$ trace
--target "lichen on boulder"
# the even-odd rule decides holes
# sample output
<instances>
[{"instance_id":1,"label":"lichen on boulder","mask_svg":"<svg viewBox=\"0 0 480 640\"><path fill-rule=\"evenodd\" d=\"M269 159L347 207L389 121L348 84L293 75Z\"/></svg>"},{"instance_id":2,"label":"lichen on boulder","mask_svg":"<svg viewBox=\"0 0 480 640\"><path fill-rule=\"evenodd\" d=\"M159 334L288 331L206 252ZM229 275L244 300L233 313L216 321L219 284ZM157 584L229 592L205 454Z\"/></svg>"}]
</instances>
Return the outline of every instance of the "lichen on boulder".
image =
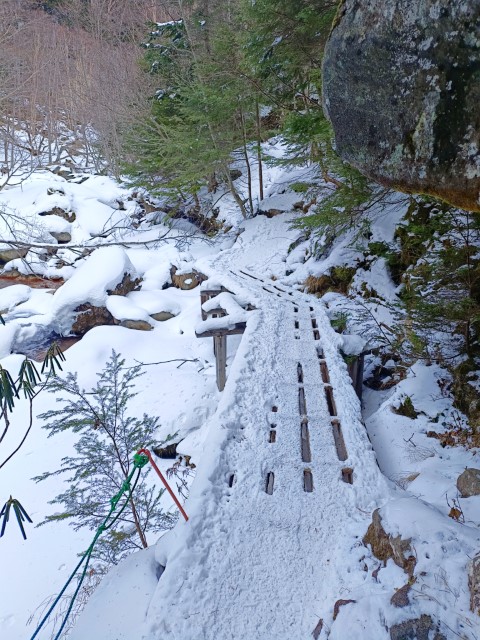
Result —
<instances>
[{"instance_id":1,"label":"lichen on boulder","mask_svg":"<svg viewBox=\"0 0 480 640\"><path fill-rule=\"evenodd\" d=\"M430 194L464 209L480 211L480 37L478 31L480 0L382 0L360 3L355 0L343 0L325 51L323 73L324 106L334 130L337 150L341 156L367 176L384 185L406 192Z\"/></svg>"}]
</instances>

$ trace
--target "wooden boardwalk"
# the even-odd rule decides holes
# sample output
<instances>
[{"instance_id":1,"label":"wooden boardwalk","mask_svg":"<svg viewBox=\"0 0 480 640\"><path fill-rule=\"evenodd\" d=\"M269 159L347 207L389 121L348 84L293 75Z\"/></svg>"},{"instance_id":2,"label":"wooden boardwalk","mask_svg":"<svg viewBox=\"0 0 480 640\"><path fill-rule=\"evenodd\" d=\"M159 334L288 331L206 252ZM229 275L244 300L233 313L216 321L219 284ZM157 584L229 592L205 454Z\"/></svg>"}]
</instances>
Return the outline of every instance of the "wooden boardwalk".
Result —
<instances>
[{"instance_id":1,"label":"wooden boardwalk","mask_svg":"<svg viewBox=\"0 0 480 640\"><path fill-rule=\"evenodd\" d=\"M165 557L165 569L159 581L141 637L147 640L295 640L310 639L322 613L340 597L345 579L336 559L346 557L357 542L356 531L366 531L372 488L378 486L378 468L360 417L360 406L338 348L339 336L333 332L321 302L263 279L246 270L231 272L222 265L206 275L242 300L249 298L256 310L248 313L244 335L218 387L224 386L217 412L208 425L208 438L188 502L189 523L176 525L174 543L168 542L164 556L160 542L158 557ZM199 326L197 332L199 336L210 335ZM208 309L216 309L209 295ZM208 327L209 314L203 315ZM216 329L225 318L220 317Z\"/></svg>"}]
</instances>

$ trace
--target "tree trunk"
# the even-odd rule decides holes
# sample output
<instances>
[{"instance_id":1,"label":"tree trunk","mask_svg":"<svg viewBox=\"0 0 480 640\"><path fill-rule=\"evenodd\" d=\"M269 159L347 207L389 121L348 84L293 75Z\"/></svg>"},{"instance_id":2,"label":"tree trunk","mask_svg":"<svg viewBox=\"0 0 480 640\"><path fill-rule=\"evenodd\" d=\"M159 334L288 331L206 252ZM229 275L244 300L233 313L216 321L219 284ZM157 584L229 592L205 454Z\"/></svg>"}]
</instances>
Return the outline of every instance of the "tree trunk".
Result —
<instances>
[{"instance_id":1,"label":"tree trunk","mask_svg":"<svg viewBox=\"0 0 480 640\"><path fill-rule=\"evenodd\" d=\"M223 166L223 172L230 191L233 196L235 201L239 207L241 211L243 218L246 219L248 218L248 213L245 207L244 201L241 198L233 183L230 172L229 166L225 163Z\"/></svg>"},{"instance_id":2,"label":"tree trunk","mask_svg":"<svg viewBox=\"0 0 480 640\"><path fill-rule=\"evenodd\" d=\"M251 167L248 155L247 140L245 121L245 119L242 111L241 110L240 115L242 125L243 145L243 152L246 165L247 172L248 190L248 197L250 210L250 214L253 215L254 209L253 205L252 188L252 182Z\"/></svg>"},{"instance_id":3,"label":"tree trunk","mask_svg":"<svg viewBox=\"0 0 480 640\"><path fill-rule=\"evenodd\" d=\"M138 516L133 499L133 497L130 497L130 503L131 509L133 516L136 530L139 536L143 548L148 548L148 544L144 533L140 525Z\"/></svg>"},{"instance_id":4,"label":"tree trunk","mask_svg":"<svg viewBox=\"0 0 480 640\"><path fill-rule=\"evenodd\" d=\"M264 199L263 179L263 167L262 163L261 142L261 125L260 110L259 105L257 100L256 103L256 115L257 137L257 156L258 160L259 182L259 199L262 200Z\"/></svg>"}]
</instances>

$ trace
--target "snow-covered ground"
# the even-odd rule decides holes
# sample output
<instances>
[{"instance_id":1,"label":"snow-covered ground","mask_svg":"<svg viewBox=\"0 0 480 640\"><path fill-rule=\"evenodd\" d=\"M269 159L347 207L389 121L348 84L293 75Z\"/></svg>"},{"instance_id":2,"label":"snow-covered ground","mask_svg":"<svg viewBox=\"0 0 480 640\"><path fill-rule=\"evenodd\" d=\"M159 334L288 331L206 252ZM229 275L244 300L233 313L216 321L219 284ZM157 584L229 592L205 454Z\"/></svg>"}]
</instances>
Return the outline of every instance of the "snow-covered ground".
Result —
<instances>
[{"instance_id":1,"label":"snow-covered ground","mask_svg":"<svg viewBox=\"0 0 480 640\"><path fill-rule=\"evenodd\" d=\"M461 500L465 523L447 517L456 496L455 480L465 466L475 466L475 450L444 449L425 432L453 415L451 402L442 392L443 371L437 366L414 365L400 383L385 391L365 390L363 416L339 350L348 340L331 329L328 316L356 305L338 294L328 294L321 300L300 290L307 276L324 274L335 264L355 264L358 253L347 233L323 261L312 258L310 243L289 222L302 214L290 208L299 198L287 185L310 177L306 168L266 168L263 209L287 210L279 215L242 220L230 196L219 199L220 217L231 230L208 242L199 235L182 242L164 242L165 227L145 221L134 231L128 226L138 207L129 190L99 175L75 183L47 172L36 172L21 186L2 191L1 204L28 222L21 231L29 240L56 245L52 232L69 232L72 246L85 242L94 252L85 257L67 246L43 260L30 251L25 260L39 274L67 279L57 291L35 290L23 284L0 290L0 306L7 324L0 328L2 366L15 375L24 357L9 351L44 332L68 333L75 307L85 302L106 306L117 320L145 321L153 327L149 332L108 325L94 328L66 352L65 371L78 372L80 384L90 387L114 348L130 363L149 363L130 411L160 416L159 442L176 433L179 453L190 456L197 470L185 507L189 517L145 551L132 556L110 572L93 595L71 636L72 640L156 640L160 638L210 640L275 638L293 640L311 637L316 627L321 639L387 640L390 625L427 613L438 622L445 637L475 639L480 633L478 619L470 613L466 565L479 547L480 497ZM64 523L28 529L25 542L12 521L0 543L0 560L4 577L0 605L0 636L9 640L29 638L35 628L25 622L45 598L58 591L93 535L88 530L75 532ZM73 446L71 433L48 440L37 419L25 446L1 472L2 501L17 496L36 523L52 510L47 501L62 490L58 477L36 485L29 478L56 467ZM172 265L180 275L198 271L208 277L206 285L228 288L224 303L235 322L248 321L244 335L228 337L227 384L222 394L216 388L212 340L194 336L202 326L199 288L185 291L170 287ZM361 541L378 506L387 532L410 539L418 562L407 608L391 605L391 597L409 578L391 559L384 568ZM389 325L398 312L396 290L380 257L368 270L357 270L358 288L364 281L381 295L375 322L351 324L351 329L374 341L379 321ZM400 201L372 214L372 240L390 242L405 209ZM27 404L19 401L7 439L0 444L2 454L15 446L26 419ZM141 289L124 297L107 294L125 272L142 279ZM409 395L419 415L415 420L392 412ZM325 360L336 407L329 408L320 366ZM42 393L34 405L36 415L50 409L54 398ZM340 422L347 455L335 446L333 419ZM43 213L56 207L75 214L75 221ZM175 316L161 323L150 316L163 311ZM311 473L314 491L305 490L305 470ZM6 266L25 272L25 263L18 259ZM282 145L270 144L268 153L282 155ZM342 469L352 474L353 484L342 481ZM334 614L335 602L349 601ZM122 238L127 244L105 247ZM49 638L48 626L40 637Z\"/></svg>"}]
</instances>

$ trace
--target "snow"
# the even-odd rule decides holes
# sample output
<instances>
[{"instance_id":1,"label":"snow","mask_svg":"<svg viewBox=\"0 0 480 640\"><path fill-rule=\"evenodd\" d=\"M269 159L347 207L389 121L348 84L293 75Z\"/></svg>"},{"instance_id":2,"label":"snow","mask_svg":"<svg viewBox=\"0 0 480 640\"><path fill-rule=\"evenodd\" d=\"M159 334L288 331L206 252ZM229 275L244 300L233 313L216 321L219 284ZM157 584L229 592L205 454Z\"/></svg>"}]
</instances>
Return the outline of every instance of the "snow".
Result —
<instances>
[{"instance_id":1,"label":"snow","mask_svg":"<svg viewBox=\"0 0 480 640\"><path fill-rule=\"evenodd\" d=\"M22 543L15 523L11 522L0 547L2 564L7 572L15 571L16 578L7 593L3 592L0 607L0 627L3 636L12 640L23 638L33 632L33 627L25 628L26 619L45 597L59 590L76 561L76 554L86 547L94 534L90 532L75 532L65 525L27 529L28 540ZM161 415L163 436L159 433L159 441L168 434L183 433L201 425L211 410L212 400L215 396L213 376L197 372L199 367L194 363L188 363L177 370L178 362L168 365L148 366L142 381L141 392L131 410L141 412L146 410L153 415ZM131 331L120 327L100 327L89 332L81 341L66 352L65 371L78 371L80 383L87 386L94 383L95 373L103 368L113 348L124 355L132 366L137 359L147 363L197 355L201 357L205 350L201 342L188 339L168 330L167 323L158 323L161 329L148 332L135 332L135 341ZM2 485L21 501L36 523L52 510L47 503L62 487L54 481L35 485L29 480L32 476L58 467L60 458L69 453L72 441L65 435L48 442L37 421L27 443L13 466L3 469ZM16 432L23 433L26 408L22 400L13 415ZM35 415L51 408L52 398L41 394L35 407ZM1 362L13 375L24 357L10 356ZM7 444L9 449L18 443L14 432ZM41 580L32 580L31 575L46 576ZM17 561L21 552L22 562ZM196 341L199 348L195 353Z\"/></svg>"},{"instance_id":2,"label":"snow","mask_svg":"<svg viewBox=\"0 0 480 640\"><path fill-rule=\"evenodd\" d=\"M46 229L51 233L65 233L63 232L71 233L72 226L68 221L61 217L57 215L50 215L43 218L43 223ZM50 242L56 242L53 238Z\"/></svg>"},{"instance_id":3,"label":"snow","mask_svg":"<svg viewBox=\"0 0 480 640\"><path fill-rule=\"evenodd\" d=\"M30 297L32 291L29 286L19 284L13 285L0 290L0 308L3 314L11 310L16 306L28 300Z\"/></svg>"},{"instance_id":4,"label":"snow","mask_svg":"<svg viewBox=\"0 0 480 640\"><path fill-rule=\"evenodd\" d=\"M367 345L368 341L360 336L355 334L351 335L346 334L342 334L342 344L341 348L342 352L346 355L358 355L362 353L365 349Z\"/></svg>"},{"instance_id":5,"label":"snow","mask_svg":"<svg viewBox=\"0 0 480 640\"><path fill-rule=\"evenodd\" d=\"M70 279L59 289L55 292L52 302L52 312L59 333L64 333L70 330L73 317L73 310L81 304L89 303L98 307L105 306L109 290L113 290L122 280L127 273L133 280L137 274L125 251L121 247L113 246L100 248L88 257L82 265L78 267Z\"/></svg>"},{"instance_id":6,"label":"snow","mask_svg":"<svg viewBox=\"0 0 480 640\"><path fill-rule=\"evenodd\" d=\"M199 334L203 332L217 329L232 328L237 324L247 322L248 314L229 292L223 292L218 295L210 299L203 303L202 307L205 312L213 312L220 309L226 313L226 317L213 318L213 317L208 318L197 325L195 330Z\"/></svg>"},{"instance_id":7,"label":"snow","mask_svg":"<svg viewBox=\"0 0 480 640\"><path fill-rule=\"evenodd\" d=\"M365 242L394 243L394 230L406 211L403 197L371 211L370 237L364 242L351 231L338 238L328 255L312 257L311 244L290 222L300 215L291 208L302 196L288 191L292 182L313 178L307 167L265 167L265 200L255 205L285 211L271 219L261 216L244 220L230 195L219 200L219 215L234 231L208 243L196 236L185 242L146 242L162 238L166 227L142 222L137 231L125 228L135 208L126 189L104 176L92 176L80 185L46 172L36 172L19 187L3 190L0 199L7 208L27 213L40 238L56 225L72 232L72 242L85 242L93 252L85 258L62 246L56 254L70 264L57 270L53 259L32 258L36 273L63 273L68 280L54 293L17 284L0 291L0 308L6 310L6 327L0 327L1 363L14 377L24 357L10 351L55 329L68 333L75 307L85 302L107 307L116 319L146 320L154 327L150 332L132 331L121 326L96 327L66 352L65 372L77 372L80 384L90 388L114 349L125 357L128 366L144 362L145 372L129 410L159 415L158 442L170 436L197 467L185 507L190 519L112 569L92 596L70 636L71 640L157 640L296 639L309 638L321 618L325 624L320 639L389 640L388 625L426 613L441 621L444 635L474 640L479 634L478 618L469 612L466 572L469 560L479 548L480 497L459 499L455 482L465 467L479 467L475 450L445 447L426 434L461 419L444 392L445 370L437 363L413 363L396 386L378 392L364 388L363 415L340 352L357 354L382 342L387 326L402 315L396 290L382 256L359 268ZM23 543L13 521L0 542L0 559L5 575L16 575L0 599L0 636L20 640L34 632L25 620L46 597L58 591L94 533L73 530L64 524L27 529L28 540ZM47 501L64 489L60 477L35 485L28 478L59 466L60 459L72 450L72 434L63 434L48 441L37 419L14 463L2 469L2 487L23 502L36 523L52 510ZM408 608L396 609L389 600L409 579L391 560L374 575L380 563L361 542L375 508L380 508L383 526L393 535L410 538L418 562ZM197 340L195 331L227 323L248 322L244 335L228 337L227 382L224 392L217 392L212 339ZM357 266L351 298L332 292L320 299L302 292L306 276L326 274L335 265ZM20 398L3 446L10 452L28 420L27 404ZM170 287L172 266L185 275L195 270L209 277L201 286L186 292ZM299 386L304 388L312 461L302 461ZM204 312L225 308L227 317L201 321L200 290L222 287L227 291L203 304ZM126 274L142 278L140 289L123 296L109 294ZM327 365L337 412L331 416L320 372L320 355ZM77 214L73 224L37 215L53 204ZM339 460L332 431L332 417L340 422L346 449L346 460ZM334 333L329 318L340 311L349 313L347 335ZM393 412L409 396L419 415L414 419ZM264 143L264 151L279 158L285 152L281 139ZM35 402L35 416L50 408L54 398L41 393ZM447 517L454 499L462 506L465 524ZM312 472L314 492L304 492L304 469ZM156 323L149 315L165 310L176 317ZM356 601L342 606L334 622L332 609L337 599ZM267 473L275 472L273 495L265 492ZM361 296L362 282L378 294L367 300ZM353 485L342 481L342 469L353 470ZM94 247L120 238L125 246ZM276 430L276 442L268 441L271 430ZM298 379L298 363L302 365L303 383ZM312 321L316 322L320 339L315 338ZM172 462L160 461L164 473ZM174 508L167 494L164 508ZM366 369L376 363L372 354Z\"/></svg>"},{"instance_id":8,"label":"snow","mask_svg":"<svg viewBox=\"0 0 480 640\"><path fill-rule=\"evenodd\" d=\"M111 612L118 611L119 615L109 617L107 624L107 633L109 637L114 637L118 640L129 640L135 637L148 612L146 604L155 591L161 572L155 559L155 548L153 546L133 555L120 565L113 568L101 583L97 590L98 598L91 614L100 624L105 618L105 611ZM74 632L77 637L89 638L91 633L90 622L84 617L79 620ZM128 582L130 589L117 589L114 585ZM121 614L126 611L130 612L128 616Z\"/></svg>"},{"instance_id":9,"label":"snow","mask_svg":"<svg viewBox=\"0 0 480 640\"><path fill-rule=\"evenodd\" d=\"M0 358L4 358L10 354L12 349L12 345L17 335L18 327L12 324L7 325L0 325Z\"/></svg>"},{"instance_id":10,"label":"snow","mask_svg":"<svg viewBox=\"0 0 480 640\"><path fill-rule=\"evenodd\" d=\"M294 193L287 193L289 194L274 195L259 202L259 209L262 211L276 210L284 212L288 212L292 210L293 205L301 201L302 200L301 195Z\"/></svg>"},{"instance_id":11,"label":"snow","mask_svg":"<svg viewBox=\"0 0 480 640\"><path fill-rule=\"evenodd\" d=\"M282 637L285 629L295 628L300 637L308 637L318 620L314 618L324 605L326 593L305 591L305 573L313 583L320 586L325 576L325 559L334 564L346 551L347 540L330 535L333 529L341 529L346 520L354 530L364 518L358 510L352 521L356 503L362 509L370 507L382 482L363 426L358 419L358 402L336 349L342 340L334 334L319 302L313 302L325 352L329 354L330 374L350 456L344 464L354 467L357 487L341 483L341 463L337 460L324 396L318 393L318 358L314 336L307 329L296 341L293 322L297 316L304 327L310 326L311 314L306 298L294 292L293 299L301 310L296 316L289 290L276 293L264 279L257 283L238 272L220 276L239 261L250 260L241 242L209 265L202 261L203 272L215 272L214 282L245 297L247 290L258 311L251 312L247 328L229 371L227 384L214 417L202 428L209 433L192 445L201 463L187 504L188 524L178 523L173 538L170 534L157 545L157 558L166 567L152 598L147 598L149 614L141 629L141 638L156 638L168 633L172 638L223 637ZM299 359L305 367L305 388L311 430L312 464L303 464L298 452L300 423L296 370ZM262 259L274 258L278 225L272 223L267 238L265 225L258 219L264 234L254 234L263 245ZM91 604L84 612L84 624L113 639L97 614L98 605ZM312 468L316 490L312 495L303 491L303 468ZM275 470L275 489L272 497L264 491L266 472ZM278 440L274 446L268 442L269 422L277 423ZM339 587L335 569L329 581L329 593ZM316 524L318 512L330 523L323 531ZM232 306L233 296L224 292L221 306ZM215 298L204 305L207 310L215 307ZM229 489L229 474L235 473L234 485ZM81 632L76 630L71 638L82 638ZM289 237L285 238L284 251L288 248ZM278 344L276 338L279 334L285 339ZM182 451L190 450L184 441ZM279 412L270 412L275 404ZM189 619L195 615L194 627Z\"/></svg>"},{"instance_id":12,"label":"snow","mask_svg":"<svg viewBox=\"0 0 480 640\"><path fill-rule=\"evenodd\" d=\"M109 295L106 301L106 309L118 320L138 320L149 321L150 319L149 314L143 309L135 304L129 299L123 296L113 295Z\"/></svg>"},{"instance_id":13,"label":"snow","mask_svg":"<svg viewBox=\"0 0 480 640\"><path fill-rule=\"evenodd\" d=\"M146 291L134 291L126 295L127 299L131 301L136 305L146 310L148 314L153 314L161 312L168 312L175 316L181 312L183 300L184 296L177 290L172 288L165 290L159 290L153 289Z\"/></svg>"}]
</instances>

